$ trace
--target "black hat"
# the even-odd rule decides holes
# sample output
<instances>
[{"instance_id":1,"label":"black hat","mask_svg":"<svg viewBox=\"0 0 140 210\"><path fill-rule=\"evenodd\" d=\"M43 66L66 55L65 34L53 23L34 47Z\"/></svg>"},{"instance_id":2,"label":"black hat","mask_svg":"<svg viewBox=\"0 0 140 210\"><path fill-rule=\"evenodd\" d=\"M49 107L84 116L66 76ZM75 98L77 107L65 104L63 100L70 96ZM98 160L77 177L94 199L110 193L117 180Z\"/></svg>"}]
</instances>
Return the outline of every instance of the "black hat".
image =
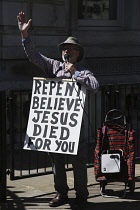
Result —
<instances>
[{"instance_id":1,"label":"black hat","mask_svg":"<svg viewBox=\"0 0 140 210\"><path fill-rule=\"evenodd\" d=\"M82 46L79 42L77 38L73 37L68 37L66 40L58 45L60 51L62 51L63 48L65 44L72 44L77 46L80 52L80 54L77 60L78 61L79 61L83 58L84 50Z\"/></svg>"}]
</instances>

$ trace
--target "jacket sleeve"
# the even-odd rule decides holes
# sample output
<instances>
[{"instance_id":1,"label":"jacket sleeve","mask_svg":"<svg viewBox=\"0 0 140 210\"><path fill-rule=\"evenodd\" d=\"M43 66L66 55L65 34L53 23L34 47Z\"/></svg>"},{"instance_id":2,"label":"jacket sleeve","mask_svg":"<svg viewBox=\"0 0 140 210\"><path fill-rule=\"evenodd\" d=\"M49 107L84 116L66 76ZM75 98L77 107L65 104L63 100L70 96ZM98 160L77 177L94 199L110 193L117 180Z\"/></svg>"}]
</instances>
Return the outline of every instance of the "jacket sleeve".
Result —
<instances>
[{"instance_id":1,"label":"jacket sleeve","mask_svg":"<svg viewBox=\"0 0 140 210\"><path fill-rule=\"evenodd\" d=\"M48 77L54 77L56 71L58 67L57 66L59 65L59 61L57 61L53 59L51 59L42 55L36 48L32 41L31 41L30 37L27 38L22 40L22 44L25 52L30 62L31 62L37 66L41 69L46 73Z\"/></svg>"},{"instance_id":2,"label":"jacket sleeve","mask_svg":"<svg viewBox=\"0 0 140 210\"><path fill-rule=\"evenodd\" d=\"M80 71L76 79L77 81L78 82L83 85L89 90L95 93L97 92L99 88L99 84L97 80L94 76L92 72L88 70L83 70L81 71Z\"/></svg>"}]
</instances>

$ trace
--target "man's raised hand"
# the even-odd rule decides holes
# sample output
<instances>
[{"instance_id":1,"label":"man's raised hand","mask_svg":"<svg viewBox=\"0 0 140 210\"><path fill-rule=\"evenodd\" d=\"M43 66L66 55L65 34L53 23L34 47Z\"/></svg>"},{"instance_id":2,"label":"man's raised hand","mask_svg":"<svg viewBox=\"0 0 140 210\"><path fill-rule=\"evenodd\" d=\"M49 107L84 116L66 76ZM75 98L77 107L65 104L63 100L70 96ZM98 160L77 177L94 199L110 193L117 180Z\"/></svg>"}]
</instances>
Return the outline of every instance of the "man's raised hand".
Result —
<instances>
[{"instance_id":1,"label":"man's raised hand","mask_svg":"<svg viewBox=\"0 0 140 210\"><path fill-rule=\"evenodd\" d=\"M18 22L18 26L22 36L22 38L27 38L28 36L28 30L31 24L31 20L32 21L30 18L27 22L27 19L25 13L21 11L18 15L17 18Z\"/></svg>"}]
</instances>

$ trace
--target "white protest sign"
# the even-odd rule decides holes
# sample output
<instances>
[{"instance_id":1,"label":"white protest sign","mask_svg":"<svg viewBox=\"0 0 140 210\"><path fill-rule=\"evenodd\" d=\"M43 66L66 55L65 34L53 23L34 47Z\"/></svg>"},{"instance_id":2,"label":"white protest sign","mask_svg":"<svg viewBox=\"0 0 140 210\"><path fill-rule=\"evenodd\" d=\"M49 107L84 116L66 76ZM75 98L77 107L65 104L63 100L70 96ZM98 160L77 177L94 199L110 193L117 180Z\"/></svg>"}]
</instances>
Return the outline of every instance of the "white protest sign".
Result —
<instances>
[{"instance_id":1,"label":"white protest sign","mask_svg":"<svg viewBox=\"0 0 140 210\"><path fill-rule=\"evenodd\" d=\"M86 88L81 85L77 85L75 81L70 80L50 79L38 78L34 78L33 81L32 95L28 122L26 136L24 145L24 149L58 153L73 154L73 155L77 154L81 125L86 94Z\"/></svg>"}]
</instances>

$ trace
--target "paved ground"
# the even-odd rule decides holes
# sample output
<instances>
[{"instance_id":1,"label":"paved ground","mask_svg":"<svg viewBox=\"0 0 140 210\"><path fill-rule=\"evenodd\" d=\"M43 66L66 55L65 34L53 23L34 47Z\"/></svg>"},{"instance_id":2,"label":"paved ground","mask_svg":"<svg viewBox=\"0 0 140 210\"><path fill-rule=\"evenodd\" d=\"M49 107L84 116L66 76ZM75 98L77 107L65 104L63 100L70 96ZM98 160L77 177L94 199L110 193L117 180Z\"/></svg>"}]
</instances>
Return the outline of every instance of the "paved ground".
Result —
<instances>
[{"instance_id":1,"label":"paved ground","mask_svg":"<svg viewBox=\"0 0 140 210\"><path fill-rule=\"evenodd\" d=\"M75 192L73 188L73 176L72 171L67 172L68 178L68 183L70 188L69 195L69 199L68 203L59 207L53 208L49 207L48 203L50 199L54 197L55 193L53 187L53 176L49 175L37 177L22 179L23 180L10 181L8 177L7 182L7 202L1 204L1 209L4 210L8 209L11 210L15 209L22 210L32 210L63 209L71 209L74 201L75 196ZM132 195L127 191L125 198L105 198L101 196L99 184L95 181L94 172L94 168L88 168L88 185L89 193L88 204L85 210L91 210L95 209L98 210L105 210L103 209L110 210L125 210L123 209L129 210L133 209L138 210L140 209L140 164L136 164L136 180L135 191ZM124 183L118 183L114 182L107 185L108 192L113 193L113 191L118 194L118 190L124 189Z\"/></svg>"}]
</instances>

